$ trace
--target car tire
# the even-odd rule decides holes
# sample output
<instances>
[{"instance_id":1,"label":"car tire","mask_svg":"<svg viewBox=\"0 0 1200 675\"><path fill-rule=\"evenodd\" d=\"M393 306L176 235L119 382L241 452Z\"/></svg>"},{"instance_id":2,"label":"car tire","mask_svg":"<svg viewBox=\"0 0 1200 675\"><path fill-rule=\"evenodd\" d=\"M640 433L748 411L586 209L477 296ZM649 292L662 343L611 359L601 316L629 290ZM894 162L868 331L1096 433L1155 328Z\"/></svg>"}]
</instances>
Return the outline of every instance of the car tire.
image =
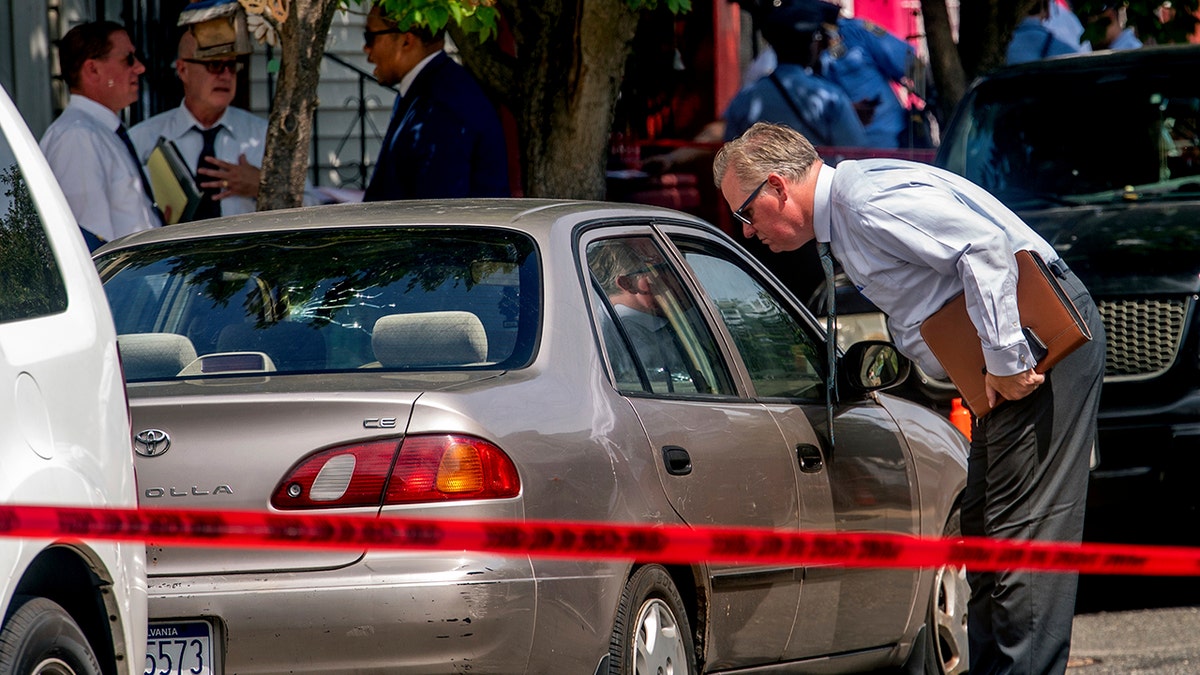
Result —
<instances>
[{"instance_id":1,"label":"car tire","mask_svg":"<svg viewBox=\"0 0 1200 675\"><path fill-rule=\"evenodd\" d=\"M927 609L926 621L920 632L904 671L909 674L936 675L957 675L968 672L969 654L967 628L967 608L970 592L964 567L945 565L936 570ZM947 538L961 538L961 511L956 507L949 519L942 535Z\"/></svg>"},{"instance_id":2,"label":"car tire","mask_svg":"<svg viewBox=\"0 0 1200 675\"><path fill-rule=\"evenodd\" d=\"M675 673L679 675L694 675L697 671L693 638L684 604L668 572L660 565L647 565L636 570L626 584L622 593L610 642L609 675L647 675L657 673Z\"/></svg>"},{"instance_id":3,"label":"car tire","mask_svg":"<svg viewBox=\"0 0 1200 675\"><path fill-rule=\"evenodd\" d=\"M63 608L49 599L37 597L15 597L12 604L16 609L11 612L0 633L0 675L100 675L101 671L91 647L79 626Z\"/></svg>"}]
</instances>

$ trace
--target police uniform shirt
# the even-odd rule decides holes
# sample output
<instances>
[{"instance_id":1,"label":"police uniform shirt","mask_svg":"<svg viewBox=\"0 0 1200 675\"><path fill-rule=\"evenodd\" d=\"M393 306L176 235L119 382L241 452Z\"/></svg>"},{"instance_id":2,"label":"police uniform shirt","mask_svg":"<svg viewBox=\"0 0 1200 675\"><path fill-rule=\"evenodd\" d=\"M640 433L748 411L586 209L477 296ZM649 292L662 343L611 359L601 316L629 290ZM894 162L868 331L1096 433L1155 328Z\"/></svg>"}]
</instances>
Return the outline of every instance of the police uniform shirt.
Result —
<instances>
[{"instance_id":1,"label":"police uniform shirt","mask_svg":"<svg viewBox=\"0 0 1200 675\"><path fill-rule=\"evenodd\" d=\"M850 100L841 88L795 64L781 64L773 71L784 91L780 90L771 77L765 77L739 92L731 102L725 113L726 129L725 139L729 140L741 135L756 122L763 121L786 125L800 132L816 145L858 147L867 145L866 135Z\"/></svg>"},{"instance_id":2,"label":"police uniform shirt","mask_svg":"<svg viewBox=\"0 0 1200 675\"><path fill-rule=\"evenodd\" d=\"M879 100L871 122L864 127L870 147L893 148L898 147L901 132L906 128L907 120L905 109L892 86L892 82L899 82L906 76L911 61L916 58L915 50L907 43L873 23L857 19L842 18L837 21L838 41L821 53L822 71L827 78L844 89L852 102Z\"/></svg>"},{"instance_id":3,"label":"police uniform shirt","mask_svg":"<svg viewBox=\"0 0 1200 675\"><path fill-rule=\"evenodd\" d=\"M1081 49L1059 39L1044 24L1038 17L1027 16L1015 27L1012 39L1007 47L1006 64L1016 64L1058 56L1079 53Z\"/></svg>"}]
</instances>

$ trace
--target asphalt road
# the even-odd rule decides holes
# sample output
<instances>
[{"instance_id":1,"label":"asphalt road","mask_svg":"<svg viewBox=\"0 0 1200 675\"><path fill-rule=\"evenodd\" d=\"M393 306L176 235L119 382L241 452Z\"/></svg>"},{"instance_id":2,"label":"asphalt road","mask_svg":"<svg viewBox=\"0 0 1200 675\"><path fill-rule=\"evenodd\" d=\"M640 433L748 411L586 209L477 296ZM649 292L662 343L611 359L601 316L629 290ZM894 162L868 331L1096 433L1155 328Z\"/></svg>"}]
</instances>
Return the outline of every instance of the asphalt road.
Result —
<instances>
[{"instance_id":1,"label":"asphalt road","mask_svg":"<svg viewBox=\"0 0 1200 675\"><path fill-rule=\"evenodd\" d=\"M1184 607L1078 614L1074 623L1070 662L1068 668L1068 675L1193 675L1200 672L1200 607Z\"/></svg>"},{"instance_id":2,"label":"asphalt road","mask_svg":"<svg viewBox=\"0 0 1200 675\"><path fill-rule=\"evenodd\" d=\"M1081 578L1068 675L1194 675L1200 672L1200 578L1178 578L1112 577L1086 575Z\"/></svg>"}]
</instances>

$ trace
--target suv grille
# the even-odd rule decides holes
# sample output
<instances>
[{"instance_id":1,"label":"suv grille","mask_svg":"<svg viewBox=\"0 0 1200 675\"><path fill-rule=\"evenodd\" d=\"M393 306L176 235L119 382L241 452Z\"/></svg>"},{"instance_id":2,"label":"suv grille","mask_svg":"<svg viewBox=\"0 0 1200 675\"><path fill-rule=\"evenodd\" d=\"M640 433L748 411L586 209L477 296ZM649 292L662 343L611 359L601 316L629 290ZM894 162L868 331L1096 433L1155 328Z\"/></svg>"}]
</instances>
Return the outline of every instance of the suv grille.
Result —
<instances>
[{"instance_id":1,"label":"suv grille","mask_svg":"<svg viewBox=\"0 0 1200 675\"><path fill-rule=\"evenodd\" d=\"M1175 360L1182 340L1189 302L1186 298L1106 300L1097 303L1107 332L1106 380L1132 380L1149 379L1166 371Z\"/></svg>"}]
</instances>

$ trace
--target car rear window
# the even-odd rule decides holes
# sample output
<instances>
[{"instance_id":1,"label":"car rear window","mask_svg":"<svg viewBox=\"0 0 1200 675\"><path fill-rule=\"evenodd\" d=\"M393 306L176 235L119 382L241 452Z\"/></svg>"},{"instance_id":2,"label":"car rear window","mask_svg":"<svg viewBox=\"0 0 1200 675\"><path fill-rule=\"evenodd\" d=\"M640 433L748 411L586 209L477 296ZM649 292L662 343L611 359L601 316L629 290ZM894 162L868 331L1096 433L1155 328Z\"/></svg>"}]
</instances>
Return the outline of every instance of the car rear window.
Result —
<instances>
[{"instance_id":1,"label":"car rear window","mask_svg":"<svg viewBox=\"0 0 1200 675\"><path fill-rule=\"evenodd\" d=\"M498 229L412 227L272 232L154 244L116 252L97 261L116 323L127 380L133 381L216 376L269 372L316 373L362 369L437 370L516 368L531 360L540 312L539 270L533 242L523 234Z\"/></svg>"}]
</instances>

